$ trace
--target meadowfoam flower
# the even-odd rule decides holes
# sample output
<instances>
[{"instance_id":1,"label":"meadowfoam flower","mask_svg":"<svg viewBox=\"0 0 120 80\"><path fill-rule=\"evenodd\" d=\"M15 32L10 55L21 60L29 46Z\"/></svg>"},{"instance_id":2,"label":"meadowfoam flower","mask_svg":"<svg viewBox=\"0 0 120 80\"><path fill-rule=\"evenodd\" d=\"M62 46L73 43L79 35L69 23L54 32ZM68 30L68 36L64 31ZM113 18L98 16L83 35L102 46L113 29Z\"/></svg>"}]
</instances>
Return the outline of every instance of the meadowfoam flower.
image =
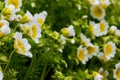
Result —
<instances>
[{"instance_id":1,"label":"meadowfoam flower","mask_svg":"<svg viewBox=\"0 0 120 80\"><path fill-rule=\"evenodd\" d=\"M96 56L98 57L100 61L105 62L107 61L103 52L99 52Z\"/></svg>"},{"instance_id":2,"label":"meadowfoam flower","mask_svg":"<svg viewBox=\"0 0 120 80\"><path fill-rule=\"evenodd\" d=\"M120 63L117 63L115 66L114 74L113 75L116 80L120 80Z\"/></svg>"},{"instance_id":3,"label":"meadowfoam flower","mask_svg":"<svg viewBox=\"0 0 120 80\"><path fill-rule=\"evenodd\" d=\"M99 29L97 25L94 21L90 21L89 24L89 28L92 35L98 36L99 34L100 27Z\"/></svg>"},{"instance_id":4,"label":"meadowfoam flower","mask_svg":"<svg viewBox=\"0 0 120 80\"><path fill-rule=\"evenodd\" d=\"M18 54L24 55L29 57L32 58L32 53L28 50L30 50L31 46L28 42L28 40L24 38L22 38L22 33L18 32L16 32L14 36L15 40L14 44L14 48L15 48Z\"/></svg>"},{"instance_id":5,"label":"meadowfoam flower","mask_svg":"<svg viewBox=\"0 0 120 80\"><path fill-rule=\"evenodd\" d=\"M60 31L62 32L64 36L75 36L75 29L74 31L73 25L70 25L68 28L64 28Z\"/></svg>"},{"instance_id":6,"label":"meadowfoam flower","mask_svg":"<svg viewBox=\"0 0 120 80\"><path fill-rule=\"evenodd\" d=\"M30 25L26 23L27 24L20 24L20 27L24 34L27 34L28 32L28 28L29 30Z\"/></svg>"},{"instance_id":7,"label":"meadowfoam flower","mask_svg":"<svg viewBox=\"0 0 120 80\"><path fill-rule=\"evenodd\" d=\"M105 20L101 20L97 27L99 27L99 34L96 36L99 36L106 35L108 32L109 25L108 24Z\"/></svg>"},{"instance_id":8,"label":"meadowfoam flower","mask_svg":"<svg viewBox=\"0 0 120 80\"><path fill-rule=\"evenodd\" d=\"M47 12L45 11L42 12L38 14L35 14L34 16L35 22L37 22L40 27L43 25L47 16Z\"/></svg>"},{"instance_id":9,"label":"meadowfoam flower","mask_svg":"<svg viewBox=\"0 0 120 80\"><path fill-rule=\"evenodd\" d=\"M28 11L27 11L25 15L22 17L21 22L26 23L24 22L31 23L32 23L34 18L32 14Z\"/></svg>"},{"instance_id":10,"label":"meadowfoam flower","mask_svg":"<svg viewBox=\"0 0 120 80\"><path fill-rule=\"evenodd\" d=\"M115 37L116 35L119 39L120 37L120 30L118 29L116 29L115 32Z\"/></svg>"},{"instance_id":11,"label":"meadowfoam flower","mask_svg":"<svg viewBox=\"0 0 120 80\"><path fill-rule=\"evenodd\" d=\"M85 46L91 45L91 43L90 39L86 37L83 33L80 33L80 37L83 44Z\"/></svg>"},{"instance_id":12,"label":"meadowfoam flower","mask_svg":"<svg viewBox=\"0 0 120 80\"><path fill-rule=\"evenodd\" d=\"M36 42L34 43L39 43L39 39L42 35L41 34L41 30L36 23L32 23L29 28L28 31L28 35Z\"/></svg>"},{"instance_id":13,"label":"meadowfoam flower","mask_svg":"<svg viewBox=\"0 0 120 80\"><path fill-rule=\"evenodd\" d=\"M88 48L87 49L89 58L91 58L96 55L97 55L97 54L99 51L99 47L94 45L90 45L86 47Z\"/></svg>"},{"instance_id":14,"label":"meadowfoam flower","mask_svg":"<svg viewBox=\"0 0 120 80\"><path fill-rule=\"evenodd\" d=\"M113 26L110 27L109 31L112 35L113 34L116 32L117 28L117 27L113 25Z\"/></svg>"},{"instance_id":15,"label":"meadowfoam flower","mask_svg":"<svg viewBox=\"0 0 120 80\"><path fill-rule=\"evenodd\" d=\"M21 6L22 6L22 0L5 0L5 7L9 6L10 5L14 5L15 7L15 11L18 12L19 11Z\"/></svg>"},{"instance_id":16,"label":"meadowfoam flower","mask_svg":"<svg viewBox=\"0 0 120 80\"><path fill-rule=\"evenodd\" d=\"M115 43L111 42L107 42L109 43L105 44L104 49L104 54L106 59L109 60L113 57L114 57L114 56L116 52L117 47L116 47Z\"/></svg>"},{"instance_id":17,"label":"meadowfoam flower","mask_svg":"<svg viewBox=\"0 0 120 80\"><path fill-rule=\"evenodd\" d=\"M97 72L93 72L94 80L103 80L103 76Z\"/></svg>"},{"instance_id":18,"label":"meadowfoam flower","mask_svg":"<svg viewBox=\"0 0 120 80\"><path fill-rule=\"evenodd\" d=\"M5 20L0 20L0 37L1 37L10 33L11 31L9 26L9 22Z\"/></svg>"},{"instance_id":19,"label":"meadowfoam flower","mask_svg":"<svg viewBox=\"0 0 120 80\"><path fill-rule=\"evenodd\" d=\"M105 11L101 6L97 5L92 5L90 9L91 15L92 17L99 20L104 19L105 15L106 15L105 12Z\"/></svg>"},{"instance_id":20,"label":"meadowfoam flower","mask_svg":"<svg viewBox=\"0 0 120 80\"><path fill-rule=\"evenodd\" d=\"M90 3L89 4L93 5L97 5L101 2L98 0L86 0Z\"/></svg>"},{"instance_id":21,"label":"meadowfoam flower","mask_svg":"<svg viewBox=\"0 0 120 80\"><path fill-rule=\"evenodd\" d=\"M15 16L15 9L14 5L10 5L8 6L2 10L2 19L10 20L14 20Z\"/></svg>"},{"instance_id":22,"label":"meadowfoam flower","mask_svg":"<svg viewBox=\"0 0 120 80\"><path fill-rule=\"evenodd\" d=\"M66 36L65 38L62 34L61 36L60 34L61 44L65 44L66 42Z\"/></svg>"},{"instance_id":23,"label":"meadowfoam flower","mask_svg":"<svg viewBox=\"0 0 120 80\"><path fill-rule=\"evenodd\" d=\"M101 80L109 80L107 78L108 74L109 74L107 70L105 70L102 68L99 69L99 75L100 73L103 77L103 79Z\"/></svg>"},{"instance_id":24,"label":"meadowfoam flower","mask_svg":"<svg viewBox=\"0 0 120 80\"><path fill-rule=\"evenodd\" d=\"M86 64L86 63L88 60L88 53L86 48L82 48L82 46L79 46L77 52L77 56L80 61L84 64Z\"/></svg>"},{"instance_id":25,"label":"meadowfoam flower","mask_svg":"<svg viewBox=\"0 0 120 80\"><path fill-rule=\"evenodd\" d=\"M110 0L100 0L100 4L103 8L107 8L111 3Z\"/></svg>"},{"instance_id":26,"label":"meadowfoam flower","mask_svg":"<svg viewBox=\"0 0 120 80\"><path fill-rule=\"evenodd\" d=\"M15 16L15 20L19 22L21 21L22 17L22 16L18 14L18 15Z\"/></svg>"},{"instance_id":27,"label":"meadowfoam flower","mask_svg":"<svg viewBox=\"0 0 120 80\"><path fill-rule=\"evenodd\" d=\"M0 80L3 80L3 74L1 66L0 67Z\"/></svg>"}]
</instances>

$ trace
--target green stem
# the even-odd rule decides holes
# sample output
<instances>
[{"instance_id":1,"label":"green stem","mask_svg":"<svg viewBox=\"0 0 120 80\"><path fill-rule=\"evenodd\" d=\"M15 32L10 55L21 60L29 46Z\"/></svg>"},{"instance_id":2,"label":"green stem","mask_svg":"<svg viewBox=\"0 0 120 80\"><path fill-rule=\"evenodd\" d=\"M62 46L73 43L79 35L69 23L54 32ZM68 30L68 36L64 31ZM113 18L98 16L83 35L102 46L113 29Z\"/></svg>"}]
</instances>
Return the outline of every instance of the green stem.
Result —
<instances>
[{"instance_id":1,"label":"green stem","mask_svg":"<svg viewBox=\"0 0 120 80\"><path fill-rule=\"evenodd\" d=\"M45 74L47 67L47 63L45 63L44 67L40 80L44 80L44 79L46 75Z\"/></svg>"},{"instance_id":2,"label":"green stem","mask_svg":"<svg viewBox=\"0 0 120 80\"><path fill-rule=\"evenodd\" d=\"M12 57L15 50L13 50L10 54L8 61L8 62L5 67L4 72L5 73L7 69Z\"/></svg>"},{"instance_id":3,"label":"green stem","mask_svg":"<svg viewBox=\"0 0 120 80\"><path fill-rule=\"evenodd\" d=\"M25 75L24 80L28 80L28 76L33 65L34 61L36 57L35 55L34 55L31 63Z\"/></svg>"}]
</instances>

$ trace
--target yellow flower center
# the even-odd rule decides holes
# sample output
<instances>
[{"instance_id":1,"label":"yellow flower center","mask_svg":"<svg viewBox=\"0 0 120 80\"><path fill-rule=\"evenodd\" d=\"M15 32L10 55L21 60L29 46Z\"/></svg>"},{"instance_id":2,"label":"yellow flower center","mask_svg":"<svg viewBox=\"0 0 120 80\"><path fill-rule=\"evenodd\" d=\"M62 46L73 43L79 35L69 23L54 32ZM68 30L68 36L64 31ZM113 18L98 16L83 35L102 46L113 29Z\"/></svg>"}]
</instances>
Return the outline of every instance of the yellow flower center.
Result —
<instances>
[{"instance_id":1,"label":"yellow flower center","mask_svg":"<svg viewBox=\"0 0 120 80\"><path fill-rule=\"evenodd\" d=\"M105 27L106 27L104 23L102 22L100 22L100 32L104 32L105 31Z\"/></svg>"},{"instance_id":2,"label":"yellow flower center","mask_svg":"<svg viewBox=\"0 0 120 80\"><path fill-rule=\"evenodd\" d=\"M32 25L32 38L34 38L35 39L37 35L37 30L35 25Z\"/></svg>"},{"instance_id":3,"label":"yellow flower center","mask_svg":"<svg viewBox=\"0 0 120 80\"><path fill-rule=\"evenodd\" d=\"M38 22L41 26L44 22L44 20L42 19L38 19Z\"/></svg>"},{"instance_id":4,"label":"yellow flower center","mask_svg":"<svg viewBox=\"0 0 120 80\"><path fill-rule=\"evenodd\" d=\"M4 24L1 22L0 23L0 28L2 28Z\"/></svg>"},{"instance_id":5,"label":"yellow flower center","mask_svg":"<svg viewBox=\"0 0 120 80\"><path fill-rule=\"evenodd\" d=\"M116 71L116 73L115 73L117 78L120 79L120 66Z\"/></svg>"},{"instance_id":6,"label":"yellow flower center","mask_svg":"<svg viewBox=\"0 0 120 80\"><path fill-rule=\"evenodd\" d=\"M20 0L8 0L8 3L7 1L8 5L12 5L11 4L15 6L15 9L18 9L20 5Z\"/></svg>"},{"instance_id":7,"label":"yellow flower center","mask_svg":"<svg viewBox=\"0 0 120 80\"><path fill-rule=\"evenodd\" d=\"M95 49L95 47L90 46L86 49L88 50L88 54L90 54L94 53Z\"/></svg>"},{"instance_id":8,"label":"yellow flower center","mask_svg":"<svg viewBox=\"0 0 120 80\"><path fill-rule=\"evenodd\" d=\"M105 47L105 55L107 56L111 54L112 50L112 45L111 44L107 44Z\"/></svg>"},{"instance_id":9,"label":"yellow flower center","mask_svg":"<svg viewBox=\"0 0 120 80\"><path fill-rule=\"evenodd\" d=\"M22 21L23 22L29 22L29 20L28 16L24 15L26 16L23 16Z\"/></svg>"},{"instance_id":10,"label":"yellow flower center","mask_svg":"<svg viewBox=\"0 0 120 80\"><path fill-rule=\"evenodd\" d=\"M14 48L17 49L18 54L19 53L21 52L16 48L18 48L23 52L21 53L26 54L26 51L23 43L19 40L17 40L14 45ZM17 44L17 45L16 46L16 44Z\"/></svg>"},{"instance_id":11,"label":"yellow flower center","mask_svg":"<svg viewBox=\"0 0 120 80\"><path fill-rule=\"evenodd\" d=\"M4 35L4 33L0 31L0 37L3 37Z\"/></svg>"},{"instance_id":12,"label":"yellow flower center","mask_svg":"<svg viewBox=\"0 0 120 80\"><path fill-rule=\"evenodd\" d=\"M102 10L99 6L96 6L93 8L93 12L96 17L101 17L103 15L103 11Z\"/></svg>"},{"instance_id":13,"label":"yellow flower center","mask_svg":"<svg viewBox=\"0 0 120 80\"><path fill-rule=\"evenodd\" d=\"M78 55L77 54L78 57L81 61L84 60L85 56L84 50L80 49Z\"/></svg>"},{"instance_id":14,"label":"yellow flower center","mask_svg":"<svg viewBox=\"0 0 120 80\"><path fill-rule=\"evenodd\" d=\"M64 34L62 35L69 36L69 31L65 28L64 28L60 31Z\"/></svg>"}]
</instances>

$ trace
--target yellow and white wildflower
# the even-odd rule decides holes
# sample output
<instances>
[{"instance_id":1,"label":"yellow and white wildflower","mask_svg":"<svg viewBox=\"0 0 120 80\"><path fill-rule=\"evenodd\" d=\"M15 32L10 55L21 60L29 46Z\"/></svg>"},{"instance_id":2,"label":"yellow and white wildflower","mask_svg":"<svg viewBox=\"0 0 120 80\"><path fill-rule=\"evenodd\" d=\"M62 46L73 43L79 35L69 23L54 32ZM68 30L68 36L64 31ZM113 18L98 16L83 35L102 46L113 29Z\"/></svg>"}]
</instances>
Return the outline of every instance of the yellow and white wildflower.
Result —
<instances>
[{"instance_id":1,"label":"yellow and white wildflower","mask_svg":"<svg viewBox=\"0 0 120 80\"><path fill-rule=\"evenodd\" d=\"M89 58L93 58L91 57L96 56L99 51L99 47L94 45L91 45L87 46L87 49Z\"/></svg>"},{"instance_id":2,"label":"yellow and white wildflower","mask_svg":"<svg viewBox=\"0 0 120 80\"><path fill-rule=\"evenodd\" d=\"M102 68L99 69L99 75L100 73L103 77L103 79L101 80L109 80L107 78L108 74L109 74L107 70L105 70Z\"/></svg>"},{"instance_id":3,"label":"yellow and white wildflower","mask_svg":"<svg viewBox=\"0 0 120 80\"><path fill-rule=\"evenodd\" d=\"M92 17L99 20L105 19L104 18L106 14L105 15L105 10L99 5L92 5L90 8L90 12Z\"/></svg>"},{"instance_id":4,"label":"yellow and white wildflower","mask_svg":"<svg viewBox=\"0 0 120 80\"><path fill-rule=\"evenodd\" d=\"M20 7L22 6L22 0L5 0L5 7L9 6L10 5L14 5L15 6L15 10L16 12L20 11Z\"/></svg>"},{"instance_id":5,"label":"yellow and white wildflower","mask_svg":"<svg viewBox=\"0 0 120 80\"><path fill-rule=\"evenodd\" d=\"M107 8L111 3L110 0L100 0L100 4L103 8Z\"/></svg>"},{"instance_id":6,"label":"yellow and white wildflower","mask_svg":"<svg viewBox=\"0 0 120 80\"><path fill-rule=\"evenodd\" d=\"M116 52L117 47L116 47L115 43L111 42L107 42L109 43L105 44L104 49L104 54L106 59L109 60L114 57L114 56Z\"/></svg>"},{"instance_id":7,"label":"yellow and white wildflower","mask_svg":"<svg viewBox=\"0 0 120 80\"><path fill-rule=\"evenodd\" d=\"M9 26L9 22L5 20L0 20L0 37L1 37L10 33L11 31Z\"/></svg>"},{"instance_id":8,"label":"yellow and white wildflower","mask_svg":"<svg viewBox=\"0 0 120 80\"><path fill-rule=\"evenodd\" d=\"M108 24L105 20L101 20L99 24L96 25L96 27L97 27L99 32L98 33L96 36L98 37L101 36L106 35L108 32L109 25Z\"/></svg>"},{"instance_id":9,"label":"yellow and white wildflower","mask_svg":"<svg viewBox=\"0 0 120 80\"><path fill-rule=\"evenodd\" d=\"M88 4L94 5L98 5L100 2L100 0L86 0L90 3Z\"/></svg>"},{"instance_id":10,"label":"yellow and white wildflower","mask_svg":"<svg viewBox=\"0 0 120 80\"><path fill-rule=\"evenodd\" d=\"M73 25L70 25L68 28L64 28L60 31L62 32L64 36L75 36L75 29L74 31Z\"/></svg>"},{"instance_id":11,"label":"yellow and white wildflower","mask_svg":"<svg viewBox=\"0 0 120 80\"><path fill-rule=\"evenodd\" d=\"M116 29L115 32L115 37L116 35L119 39L120 37L120 30L118 29Z\"/></svg>"},{"instance_id":12,"label":"yellow and white wildflower","mask_svg":"<svg viewBox=\"0 0 120 80\"><path fill-rule=\"evenodd\" d=\"M21 21L22 17L22 16L18 14L18 15L15 16L15 20L19 22Z\"/></svg>"},{"instance_id":13,"label":"yellow and white wildflower","mask_svg":"<svg viewBox=\"0 0 120 80\"><path fill-rule=\"evenodd\" d=\"M18 54L24 55L30 57L31 59L33 55L32 54L29 50L30 50L31 46L28 42L28 40L24 38L22 38L22 33L20 32L16 32L14 36L15 40L14 44L14 48L15 48Z\"/></svg>"},{"instance_id":14,"label":"yellow and white wildflower","mask_svg":"<svg viewBox=\"0 0 120 80\"><path fill-rule=\"evenodd\" d=\"M61 36L60 34L61 44L65 44L66 42L66 36L65 38L62 34Z\"/></svg>"},{"instance_id":15,"label":"yellow and white wildflower","mask_svg":"<svg viewBox=\"0 0 120 80\"><path fill-rule=\"evenodd\" d=\"M117 29L117 27L113 25L113 26L110 27L109 31L111 34L115 34L115 33Z\"/></svg>"},{"instance_id":16,"label":"yellow and white wildflower","mask_svg":"<svg viewBox=\"0 0 120 80\"><path fill-rule=\"evenodd\" d=\"M94 80L103 80L103 76L99 73L97 72L93 72Z\"/></svg>"},{"instance_id":17,"label":"yellow and white wildflower","mask_svg":"<svg viewBox=\"0 0 120 80\"><path fill-rule=\"evenodd\" d=\"M38 14L35 14L34 17L36 24L37 22L40 28L44 23L47 16L47 12L45 11L42 12Z\"/></svg>"},{"instance_id":18,"label":"yellow and white wildflower","mask_svg":"<svg viewBox=\"0 0 120 80\"><path fill-rule=\"evenodd\" d=\"M35 43L39 43L39 39L42 35L41 34L41 30L37 24L36 23L32 23L29 28L28 31L27 35L28 34L35 42Z\"/></svg>"},{"instance_id":19,"label":"yellow and white wildflower","mask_svg":"<svg viewBox=\"0 0 120 80\"><path fill-rule=\"evenodd\" d=\"M14 20L15 16L15 9L14 5L10 5L8 6L2 10L2 16L1 14L2 19L10 20Z\"/></svg>"},{"instance_id":20,"label":"yellow and white wildflower","mask_svg":"<svg viewBox=\"0 0 120 80\"><path fill-rule=\"evenodd\" d=\"M90 39L86 37L83 33L80 33L80 37L83 44L85 46L91 45L91 43Z\"/></svg>"},{"instance_id":21,"label":"yellow and white wildflower","mask_svg":"<svg viewBox=\"0 0 120 80\"><path fill-rule=\"evenodd\" d=\"M27 22L28 23L32 23L34 19L33 15L28 11L27 11L25 15L22 17L21 22L26 23Z\"/></svg>"},{"instance_id":22,"label":"yellow and white wildflower","mask_svg":"<svg viewBox=\"0 0 120 80\"><path fill-rule=\"evenodd\" d=\"M83 46L79 46L77 50L77 55L78 59L83 63L81 64L86 64L86 63L88 60L88 53L87 49L82 47Z\"/></svg>"},{"instance_id":23,"label":"yellow and white wildflower","mask_svg":"<svg viewBox=\"0 0 120 80\"><path fill-rule=\"evenodd\" d=\"M114 74L113 75L116 80L120 80L120 63L117 63L115 66Z\"/></svg>"},{"instance_id":24,"label":"yellow and white wildflower","mask_svg":"<svg viewBox=\"0 0 120 80\"><path fill-rule=\"evenodd\" d=\"M27 34L28 32L28 28L29 30L30 25L26 23L27 24L20 24L20 27L24 34Z\"/></svg>"}]
</instances>

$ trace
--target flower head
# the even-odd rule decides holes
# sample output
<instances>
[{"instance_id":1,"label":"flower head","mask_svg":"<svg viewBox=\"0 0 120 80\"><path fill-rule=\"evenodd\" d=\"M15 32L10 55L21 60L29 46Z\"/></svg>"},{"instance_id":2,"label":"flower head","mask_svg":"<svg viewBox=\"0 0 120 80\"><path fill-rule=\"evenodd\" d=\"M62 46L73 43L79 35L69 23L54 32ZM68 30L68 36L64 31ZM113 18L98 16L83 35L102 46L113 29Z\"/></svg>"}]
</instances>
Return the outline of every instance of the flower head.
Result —
<instances>
[{"instance_id":1,"label":"flower head","mask_svg":"<svg viewBox=\"0 0 120 80\"><path fill-rule=\"evenodd\" d=\"M8 20L14 20L15 16L15 9L14 5L11 5L7 6L7 7L3 9L2 14L2 18Z\"/></svg>"},{"instance_id":2,"label":"flower head","mask_svg":"<svg viewBox=\"0 0 120 80\"><path fill-rule=\"evenodd\" d=\"M113 26L110 27L109 31L110 33L115 34L115 33L117 29L117 27L113 25Z\"/></svg>"},{"instance_id":3,"label":"flower head","mask_svg":"<svg viewBox=\"0 0 120 80\"><path fill-rule=\"evenodd\" d=\"M15 7L15 11L18 12L19 11L21 6L22 6L22 0L5 0L5 5L6 7L10 5L14 5Z\"/></svg>"},{"instance_id":4,"label":"flower head","mask_svg":"<svg viewBox=\"0 0 120 80\"><path fill-rule=\"evenodd\" d=\"M97 5L101 2L98 0L86 0L90 3L89 4L93 5Z\"/></svg>"},{"instance_id":5,"label":"flower head","mask_svg":"<svg viewBox=\"0 0 120 80\"><path fill-rule=\"evenodd\" d=\"M9 26L9 22L5 20L0 20L0 37L1 37L10 33L11 31Z\"/></svg>"},{"instance_id":6,"label":"flower head","mask_svg":"<svg viewBox=\"0 0 120 80\"><path fill-rule=\"evenodd\" d=\"M114 74L114 78L117 80L120 80L120 63L117 63L115 66Z\"/></svg>"},{"instance_id":7,"label":"flower head","mask_svg":"<svg viewBox=\"0 0 120 80\"><path fill-rule=\"evenodd\" d=\"M105 12L105 11L101 6L97 5L92 5L90 9L91 15L92 17L99 20L104 19L105 15L106 15Z\"/></svg>"},{"instance_id":8,"label":"flower head","mask_svg":"<svg viewBox=\"0 0 120 80\"><path fill-rule=\"evenodd\" d=\"M99 73L97 72L93 72L94 80L103 80L103 76Z\"/></svg>"},{"instance_id":9,"label":"flower head","mask_svg":"<svg viewBox=\"0 0 120 80\"><path fill-rule=\"evenodd\" d=\"M3 80L3 74L1 66L0 67L0 80Z\"/></svg>"},{"instance_id":10,"label":"flower head","mask_svg":"<svg viewBox=\"0 0 120 80\"><path fill-rule=\"evenodd\" d=\"M28 42L28 40L24 38L22 38L22 33L18 32L16 32L14 36L15 40L14 44L14 48L15 48L18 54L21 54L29 57L32 58L32 53L28 50L30 50L31 46Z\"/></svg>"},{"instance_id":11,"label":"flower head","mask_svg":"<svg viewBox=\"0 0 120 80\"><path fill-rule=\"evenodd\" d=\"M105 44L104 49L104 54L106 59L108 60L112 58L112 56L113 58L116 52L117 47L116 47L115 43L111 42L107 42L109 43Z\"/></svg>"},{"instance_id":12,"label":"flower head","mask_svg":"<svg viewBox=\"0 0 120 80\"><path fill-rule=\"evenodd\" d=\"M103 79L101 80L107 80L107 78L108 74L109 74L107 70L104 70L102 67L101 69L100 67L99 72L103 77Z\"/></svg>"},{"instance_id":13,"label":"flower head","mask_svg":"<svg viewBox=\"0 0 120 80\"><path fill-rule=\"evenodd\" d=\"M78 50L77 51L77 56L80 61L84 64L86 64L86 63L88 60L88 53L86 48L82 48L82 46L79 46Z\"/></svg>"},{"instance_id":14,"label":"flower head","mask_svg":"<svg viewBox=\"0 0 120 80\"><path fill-rule=\"evenodd\" d=\"M100 0L100 5L104 8L108 7L111 3L110 0Z\"/></svg>"},{"instance_id":15,"label":"flower head","mask_svg":"<svg viewBox=\"0 0 120 80\"><path fill-rule=\"evenodd\" d=\"M34 17L36 24L37 22L40 27L44 24L44 23L47 16L47 12L45 11L42 12L38 14L35 14Z\"/></svg>"}]
</instances>

